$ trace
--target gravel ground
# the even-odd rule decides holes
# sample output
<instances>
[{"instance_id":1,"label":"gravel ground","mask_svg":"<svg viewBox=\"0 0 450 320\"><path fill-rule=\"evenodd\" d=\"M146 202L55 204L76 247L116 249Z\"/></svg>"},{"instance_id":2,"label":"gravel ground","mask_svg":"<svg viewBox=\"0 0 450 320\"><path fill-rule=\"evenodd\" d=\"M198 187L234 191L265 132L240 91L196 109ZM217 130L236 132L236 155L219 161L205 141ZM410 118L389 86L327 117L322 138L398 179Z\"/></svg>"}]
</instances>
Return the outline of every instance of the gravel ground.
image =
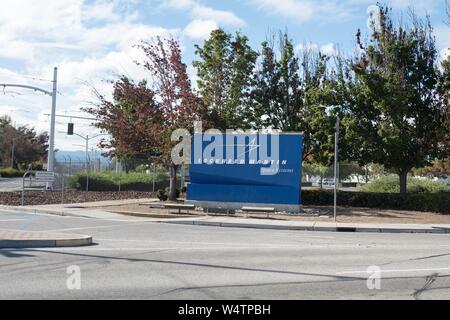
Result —
<instances>
[{"instance_id":1,"label":"gravel ground","mask_svg":"<svg viewBox=\"0 0 450 320\"><path fill-rule=\"evenodd\" d=\"M79 203L112 200L131 199L150 198L155 196L150 192L137 192L133 191L115 192L99 192L91 191L89 192L73 190L67 190L64 195L64 204L73 203ZM61 203L62 195L60 191L50 192L52 191L26 191L25 196L25 205L34 205L57 204ZM4 192L0 194L0 205L9 205L16 206L21 204L21 192Z\"/></svg>"}]
</instances>

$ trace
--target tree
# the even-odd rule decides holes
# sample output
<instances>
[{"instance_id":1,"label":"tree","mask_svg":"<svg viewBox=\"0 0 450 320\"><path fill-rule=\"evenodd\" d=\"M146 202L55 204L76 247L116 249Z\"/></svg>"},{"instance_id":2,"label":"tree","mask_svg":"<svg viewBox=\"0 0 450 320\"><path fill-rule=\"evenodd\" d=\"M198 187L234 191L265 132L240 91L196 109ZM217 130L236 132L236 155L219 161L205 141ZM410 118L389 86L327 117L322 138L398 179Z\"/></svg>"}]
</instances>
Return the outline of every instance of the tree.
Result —
<instances>
[{"instance_id":1,"label":"tree","mask_svg":"<svg viewBox=\"0 0 450 320\"><path fill-rule=\"evenodd\" d=\"M193 62L193 66L197 69L197 75L199 79L197 82L200 95L212 114L210 118L215 120L214 126L219 129L238 129L250 127L243 116L245 109L245 96L250 87L250 82L255 62L258 54L249 47L247 37L237 32L234 37L220 28L212 31L209 39L205 40L203 47L196 45L196 54L199 59Z\"/></svg>"},{"instance_id":2,"label":"tree","mask_svg":"<svg viewBox=\"0 0 450 320\"><path fill-rule=\"evenodd\" d=\"M13 165L14 168L20 167L25 169L29 163L36 162L42 162L46 159L48 146L48 136L46 132L37 134L34 128L28 128L28 126L22 126L16 127L13 125L10 117L6 116L0 118L0 163L5 166ZM12 149L14 145L14 159L12 159Z\"/></svg>"},{"instance_id":3,"label":"tree","mask_svg":"<svg viewBox=\"0 0 450 320\"><path fill-rule=\"evenodd\" d=\"M171 161L170 154L174 144L170 139L172 131L179 128L192 129L194 120L201 116L200 108L202 105L192 90L186 70L186 66L182 61L181 52L178 42L173 39L162 39L158 37L154 43L142 42L138 47L145 53L147 60L137 63L149 71L152 81L143 80L137 84L126 77L122 77L114 85L114 93L112 103L97 93L99 104L84 110L96 116L97 121L94 125L108 132L113 136L110 142L103 142L102 147L108 147L112 149L109 155L128 158L133 157L144 157L158 161L170 168L170 200L176 200L176 175L178 167Z\"/></svg>"},{"instance_id":4,"label":"tree","mask_svg":"<svg viewBox=\"0 0 450 320\"><path fill-rule=\"evenodd\" d=\"M293 44L287 33L279 32L278 41L271 40L262 42L261 60L257 67L253 79L249 102L248 115L256 129L265 128L277 129L287 132L292 131L303 132L304 136L303 143L303 160L318 162L325 166L329 165L332 158L335 116L328 110L331 104L327 65L330 58L320 52L311 50L303 50L301 57L296 55ZM277 44L279 50L274 49Z\"/></svg>"},{"instance_id":5,"label":"tree","mask_svg":"<svg viewBox=\"0 0 450 320\"><path fill-rule=\"evenodd\" d=\"M412 25L407 27L394 25L389 8L379 6L379 24L373 23L370 40L367 44L363 43L360 30L357 34L357 41L360 51L350 66L355 76L348 82L349 94L343 122L347 132L345 138L353 144L353 158L363 164L372 162L384 165L388 169L395 170L400 180L400 193L406 193L407 175L412 168L427 165L442 148L449 127L448 116L448 85L443 80L437 64L438 60L432 28L428 20L424 22L412 15Z\"/></svg>"},{"instance_id":6,"label":"tree","mask_svg":"<svg viewBox=\"0 0 450 320\"><path fill-rule=\"evenodd\" d=\"M142 81L136 84L131 80L124 76L114 83L113 94L113 101L110 101L96 91L96 93L99 103L93 106L83 109L87 112L95 116L97 120L94 124L94 126L107 132L111 135L111 140L101 140L100 147L109 150L104 154L110 157L115 157L124 160L145 155L149 158L153 155L159 154L159 133L162 128L163 116L159 105L155 100L155 94L152 90L148 88L146 81Z\"/></svg>"},{"instance_id":7,"label":"tree","mask_svg":"<svg viewBox=\"0 0 450 320\"><path fill-rule=\"evenodd\" d=\"M187 72L187 67L182 61L181 49L178 42L173 39L162 39L158 36L155 43L142 42L139 46L146 55L147 59L142 65L154 76L154 90L158 95L163 118L163 127L160 133L161 140L159 147L161 154L160 158L170 169L170 189L169 200L176 200L177 173L179 166L175 165L170 157L171 151L174 144L171 140L171 133L176 129L182 128L187 129L193 132L194 121L203 118L202 113L203 104L193 91L191 85Z\"/></svg>"},{"instance_id":8,"label":"tree","mask_svg":"<svg viewBox=\"0 0 450 320\"><path fill-rule=\"evenodd\" d=\"M254 116L252 120L256 128L269 128L278 129L284 131L296 131L301 127L304 92L300 78L299 71L299 61L294 52L294 48L292 42L286 33L281 34L279 39L280 53L278 58L273 42L266 41L262 42L261 61L254 75L252 83L252 90L250 94L250 106L249 111Z\"/></svg>"}]
</instances>

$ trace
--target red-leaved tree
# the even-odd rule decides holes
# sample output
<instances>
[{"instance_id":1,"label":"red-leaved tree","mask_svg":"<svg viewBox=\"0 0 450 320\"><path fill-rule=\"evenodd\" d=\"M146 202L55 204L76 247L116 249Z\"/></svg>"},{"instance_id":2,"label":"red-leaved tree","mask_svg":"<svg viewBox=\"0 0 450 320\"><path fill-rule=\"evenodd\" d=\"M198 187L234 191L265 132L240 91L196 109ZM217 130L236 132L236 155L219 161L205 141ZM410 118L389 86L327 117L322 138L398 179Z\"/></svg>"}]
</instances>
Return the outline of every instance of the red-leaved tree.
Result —
<instances>
[{"instance_id":1,"label":"red-leaved tree","mask_svg":"<svg viewBox=\"0 0 450 320\"><path fill-rule=\"evenodd\" d=\"M169 200L176 200L176 175L178 168L170 158L171 150L175 143L170 140L172 131L179 128L185 128L192 131L194 121L201 118L201 102L192 89L185 65L182 61L181 51L178 42L172 38L164 39L157 37L154 42L142 42L137 46L145 53L146 61L136 63L142 66L151 74L150 80L144 80L137 84L125 76L121 77L114 85L113 101L110 101L103 96L97 93L99 103L84 110L96 117L97 121L94 125L106 131L112 136L111 141L102 141L102 147L111 148L109 155L123 158L140 156L145 155L148 159L156 160L170 168L171 177Z\"/></svg>"}]
</instances>

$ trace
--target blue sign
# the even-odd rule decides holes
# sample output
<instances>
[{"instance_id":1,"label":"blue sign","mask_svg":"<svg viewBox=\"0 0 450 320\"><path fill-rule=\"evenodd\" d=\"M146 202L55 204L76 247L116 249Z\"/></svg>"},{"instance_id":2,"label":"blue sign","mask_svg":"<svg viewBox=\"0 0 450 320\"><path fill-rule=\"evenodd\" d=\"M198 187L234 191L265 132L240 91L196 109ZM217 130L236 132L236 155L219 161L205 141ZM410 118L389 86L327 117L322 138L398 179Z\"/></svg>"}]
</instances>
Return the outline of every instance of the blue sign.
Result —
<instances>
[{"instance_id":1,"label":"blue sign","mask_svg":"<svg viewBox=\"0 0 450 320\"><path fill-rule=\"evenodd\" d=\"M302 145L303 135L294 133L278 134L243 134L229 133L206 134L196 133L192 143L190 170L189 170L190 182L188 186L187 200L193 202L211 202L245 204L286 205L299 206L301 202L301 177Z\"/></svg>"}]
</instances>

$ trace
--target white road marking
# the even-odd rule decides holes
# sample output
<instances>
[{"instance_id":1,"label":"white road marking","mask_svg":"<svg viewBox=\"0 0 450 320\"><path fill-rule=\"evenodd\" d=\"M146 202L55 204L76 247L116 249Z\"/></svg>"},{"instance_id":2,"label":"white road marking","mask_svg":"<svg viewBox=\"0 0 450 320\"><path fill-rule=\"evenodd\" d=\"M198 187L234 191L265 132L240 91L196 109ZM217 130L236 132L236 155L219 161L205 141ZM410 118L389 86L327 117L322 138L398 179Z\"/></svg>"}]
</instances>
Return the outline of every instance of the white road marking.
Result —
<instances>
[{"instance_id":1,"label":"white road marking","mask_svg":"<svg viewBox=\"0 0 450 320\"><path fill-rule=\"evenodd\" d=\"M14 252L27 252L40 251L44 252L47 251L52 252L56 251L59 252L74 251L79 252L100 251L149 251L150 254L154 251L171 250L212 250L216 251L221 250L236 250L236 246L232 245L231 246L215 247L149 247L145 248L145 247L140 248L136 247L124 247L96 248L81 248L83 247L75 248L65 247L43 248L17 249L14 249ZM276 249L292 249L288 247L273 246L263 247L259 247L249 246L247 247L239 247L239 249L257 250ZM0 252L5 250L7 249L0 249Z\"/></svg>"},{"instance_id":2,"label":"white road marking","mask_svg":"<svg viewBox=\"0 0 450 320\"><path fill-rule=\"evenodd\" d=\"M450 271L450 267L447 267L443 268L435 268L415 269L397 269L385 270L381 269L380 272L383 273L389 273L404 272L402 273L411 272L415 272L442 271ZM340 275L343 274L368 274L367 270L363 270L365 271L351 271L337 272L336 274Z\"/></svg>"},{"instance_id":3,"label":"white road marking","mask_svg":"<svg viewBox=\"0 0 450 320\"><path fill-rule=\"evenodd\" d=\"M79 230L92 229L107 228L128 226L131 225L137 225L150 223L153 221L141 221L131 222L127 221L126 223L113 225L109 225L93 226L87 227L67 228L53 229L47 230L43 230L44 232L48 232L67 231Z\"/></svg>"}]
</instances>

